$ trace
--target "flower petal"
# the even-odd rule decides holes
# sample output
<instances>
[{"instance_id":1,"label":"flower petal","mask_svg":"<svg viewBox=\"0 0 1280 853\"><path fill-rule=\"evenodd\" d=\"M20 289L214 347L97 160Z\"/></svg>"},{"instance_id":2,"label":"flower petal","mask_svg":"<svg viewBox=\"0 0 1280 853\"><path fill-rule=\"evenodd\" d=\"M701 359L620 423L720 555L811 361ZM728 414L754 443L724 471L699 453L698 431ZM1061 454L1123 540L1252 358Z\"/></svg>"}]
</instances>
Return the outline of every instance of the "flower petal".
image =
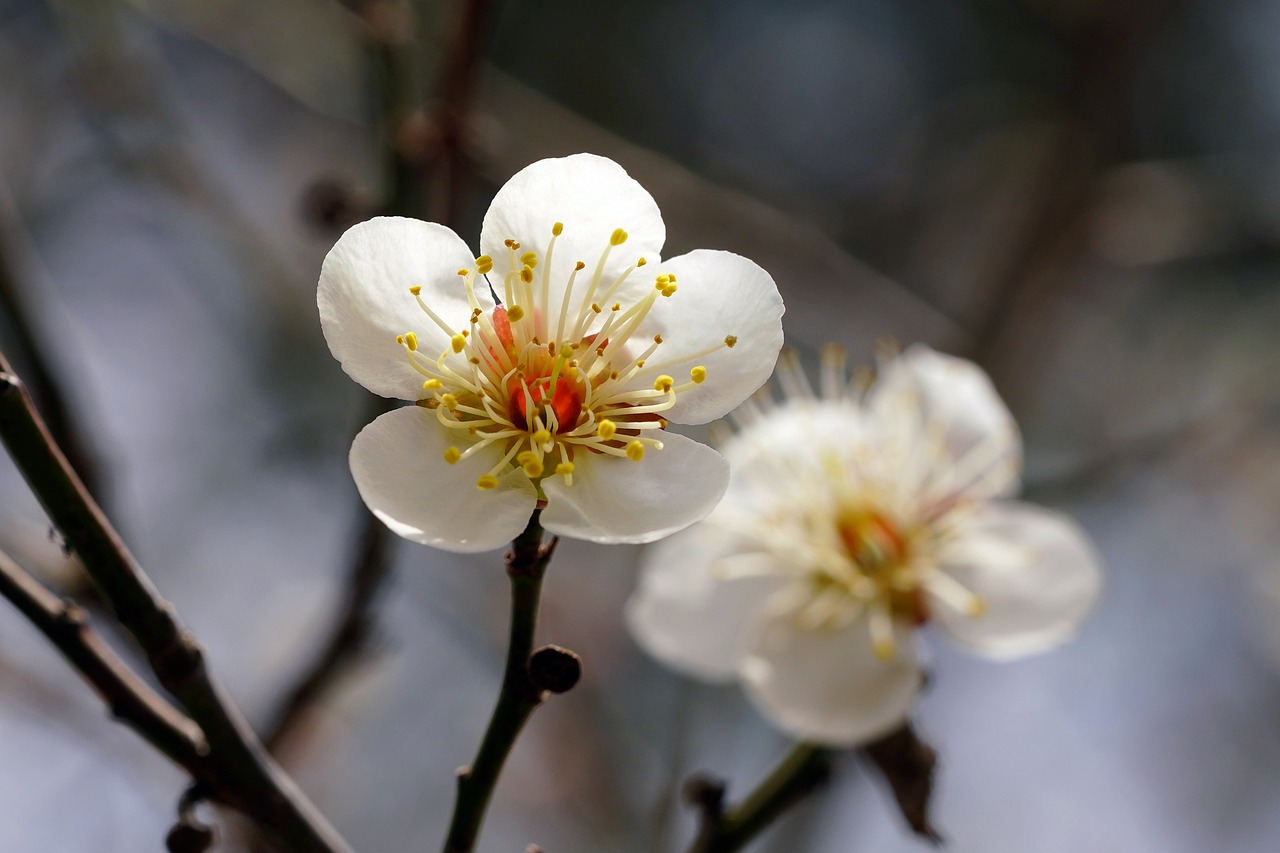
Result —
<instances>
[{"instance_id":1,"label":"flower petal","mask_svg":"<svg viewBox=\"0 0 1280 853\"><path fill-rule=\"evenodd\" d=\"M741 675L749 696L777 727L797 737L835 746L854 746L888 733L906 720L922 684L922 672L911 636L899 635L897 657L882 662L874 652L866 613L843 628L798 629L790 612L771 618L755 638L751 652L742 664Z\"/></svg>"},{"instance_id":2,"label":"flower petal","mask_svg":"<svg viewBox=\"0 0 1280 853\"><path fill-rule=\"evenodd\" d=\"M882 438L889 456L899 458L898 465L908 465L912 459L919 460L912 468L921 472L920 498L927 503L952 503L961 496L985 500L1014 490L1021 470L1021 444L1017 424L984 372L970 361L941 354L917 344L884 364L867 398L867 406L883 430Z\"/></svg>"},{"instance_id":3,"label":"flower petal","mask_svg":"<svg viewBox=\"0 0 1280 853\"><path fill-rule=\"evenodd\" d=\"M684 436L657 430L665 447L661 450L649 449L640 462L579 450L574 457L573 485L566 486L562 477L550 476L541 482L548 504L541 517L542 526L556 534L608 544L651 542L682 529L706 516L720 500L728 483L728 465L717 452Z\"/></svg>"},{"instance_id":4,"label":"flower petal","mask_svg":"<svg viewBox=\"0 0 1280 853\"><path fill-rule=\"evenodd\" d=\"M974 618L940 601L933 609L940 626L957 641L975 651L995 658L1014 658L1053 648L1071 638L1093 605L1101 585L1100 560L1085 534L1073 521L1057 513L1021 503L988 504L963 525L941 553L942 571L985 602L984 614Z\"/></svg>"},{"instance_id":5,"label":"flower petal","mask_svg":"<svg viewBox=\"0 0 1280 853\"><path fill-rule=\"evenodd\" d=\"M474 552L500 548L523 531L535 507L538 494L522 471L517 470L500 477L498 489L478 490L476 480L500 461L501 452L496 444L482 449L471 457L450 466L443 458L451 437L436 421L433 411L409 405L384 414L365 427L353 441L349 462L359 493L371 511L395 533L413 541L456 552Z\"/></svg>"},{"instance_id":6,"label":"flower petal","mask_svg":"<svg viewBox=\"0 0 1280 853\"><path fill-rule=\"evenodd\" d=\"M741 542L734 536L705 523L676 534L648 548L644 553L638 587L626 606L626 618L634 639L650 654L682 672L705 680L728 681L735 679L747 636L763 613L768 599L783 583L780 578L765 573L720 577L717 569L730 565L725 558L757 559L757 555L744 556L735 553Z\"/></svg>"},{"instance_id":7,"label":"flower petal","mask_svg":"<svg viewBox=\"0 0 1280 853\"><path fill-rule=\"evenodd\" d=\"M748 259L727 251L698 250L662 263L659 273L675 273L677 291L670 297L660 297L636 333L644 341L659 333L664 341L636 381L648 386L658 374L671 375L678 384L689 382L691 368L702 365L706 371L705 382L679 395L673 408L664 415L676 423L702 424L727 414L766 382L774 368L783 340L781 320L785 307L774 281L767 272ZM727 336L736 340L732 348L724 346Z\"/></svg>"},{"instance_id":8,"label":"flower petal","mask_svg":"<svg viewBox=\"0 0 1280 853\"><path fill-rule=\"evenodd\" d=\"M576 261L586 265L575 283L570 321L584 298L593 272L615 229L627 231L627 242L612 248L601 275L601 289L610 287L614 279L642 256L651 264L658 262L665 239L665 226L653 197L618 164L606 158L589 154L536 161L518 172L499 190L486 214L481 230L481 250L494 260L493 286L502 294L502 275L519 270L520 264L503 242L511 238L522 245L516 256L534 250L543 263L534 271L539 287L544 275L548 275L549 315L557 316L569 275ZM545 254L556 222L564 226L556 240L550 269L545 266Z\"/></svg>"},{"instance_id":9,"label":"flower petal","mask_svg":"<svg viewBox=\"0 0 1280 853\"><path fill-rule=\"evenodd\" d=\"M325 257L319 282L317 299L323 332L333 354L352 378L371 391L382 396L413 400L420 398L423 378L414 370L396 336L412 330L418 337L421 347L432 359L448 349L450 337L420 309L408 288L421 285L423 300L446 322L458 330L469 328L470 306L456 270L474 265L471 250L452 230L440 225L402 217L377 217L349 228ZM494 305L487 292L476 293L486 311Z\"/></svg>"}]
</instances>

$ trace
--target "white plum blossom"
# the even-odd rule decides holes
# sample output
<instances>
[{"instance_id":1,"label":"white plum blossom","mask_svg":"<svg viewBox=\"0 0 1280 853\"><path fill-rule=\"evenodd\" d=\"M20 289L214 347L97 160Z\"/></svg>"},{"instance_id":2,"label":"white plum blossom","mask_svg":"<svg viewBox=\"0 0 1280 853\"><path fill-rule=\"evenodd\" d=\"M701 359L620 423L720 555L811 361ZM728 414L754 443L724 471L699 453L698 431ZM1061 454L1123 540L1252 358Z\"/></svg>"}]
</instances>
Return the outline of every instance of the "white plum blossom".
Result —
<instances>
[{"instance_id":1,"label":"white plum blossom","mask_svg":"<svg viewBox=\"0 0 1280 853\"><path fill-rule=\"evenodd\" d=\"M701 250L662 261L665 227L654 199L616 163L601 157L584 154L535 162L502 186L482 222L479 257L447 226L405 218L379 216L344 233L324 261L317 294L322 327L332 352L352 378L376 394L416 402L383 415L364 428L353 443L349 462L360 495L377 517L405 538L453 551L480 551L499 547L520 533L538 505L543 526L554 533L605 543L653 541L701 519L719 500L729 479L726 462L716 451L667 429L668 423L699 424L721 417L766 382L781 346L783 302L771 277L756 264L730 252Z\"/></svg>"},{"instance_id":2,"label":"white plum blossom","mask_svg":"<svg viewBox=\"0 0 1280 853\"><path fill-rule=\"evenodd\" d=\"M760 710L785 732L830 745L856 745L888 733L905 721L922 686L922 658L912 630L931 621L967 649L995 658L1012 658L1052 648L1072 637L1097 596L1101 578L1097 556L1081 529L1061 514L1003 498L1018 486L1022 450L1016 425L985 374L973 364L918 345L882 364L873 386L846 382L843 350L831 346L824 351L820 397L812 391L793 356L785 357L778 376L789 399L776 405L765 395L744 407L737 418L740 430L724 443L732 477L724 500L702 523L649 549L627 615L633 634L647 651L684 672L709 680L739 680Z\"/></svg>"}]
</instances>

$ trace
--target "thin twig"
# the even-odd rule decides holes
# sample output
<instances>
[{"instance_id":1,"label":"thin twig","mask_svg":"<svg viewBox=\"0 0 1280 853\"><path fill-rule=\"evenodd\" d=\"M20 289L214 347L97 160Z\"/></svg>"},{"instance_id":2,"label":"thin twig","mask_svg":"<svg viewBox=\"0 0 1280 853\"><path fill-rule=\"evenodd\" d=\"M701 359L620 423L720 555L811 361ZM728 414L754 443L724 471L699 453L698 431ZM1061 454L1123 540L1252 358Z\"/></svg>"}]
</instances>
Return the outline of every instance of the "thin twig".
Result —
<instances>
[{"instance_id":1,"label":"thin twig","mask_svg":"<svg viewBox=\"0 0 1280 853\"><path fill-rule=\"evenodd\" d=\"M272 723L267 727L266 748L277 755L308 710L318 703L336 681L365 653L375 626L375 605L388 574L390 564L387 528L360 503L359 522L362 529L347 585L345 601L330 636L312 663L304 670L304 674L283 699Z\"/></svg>"},{"instance_id":2,"label":"thin twig","mask_svg":"<svg viewBox=\"0 0 1280 853\"><path fill-rule=\"evenodd\" d=\"M34 396L39 400L50 430L91 494L101 501L103 497L103 482L101 468L82 431L78 429L70 407L54 377L54 371L47 358L21 283L24 256L22 235L16 210L6 187L0 181L0 313L8 319L13 335L13 342L19 355Z\"/></svg>"},{"instance_id":3,"label":"thin twig","mask_svg":"<svg viewBox=\"0 0 1280 853\"><path fill-rule=\"evenodd\" d=\"M342 853L351 849L267 754L244 719L206 667L202 650L192 635L181 627L173 607L160 596L68 463L36 411L26 389L0 353L0 437L31 488L82 563L119 621L136 638L157 678L204 732L209 746L210 779L206 780L213 798L250 816L282 851Z\"/></svg>"},{"instance_id":4,"label":"thin twig","mask_svg":"<svg viewBox=\"0 0 1280 853\"><path fill-rule=\"evenodd\" d=\"M401 30L405 21L367 20L367 41L372 60L379 73L381 131L384 138L388 188L381 212L392 215L421 216L457 228L470 161L465 140L485 43L500 4L495 0L465 0L454 37L444 60L436 107L437 134L429 141L411 131L415 115L415 99L408 83L412 43ZM360 501L356 511L362 522L355 556L348 577L344 601L326 641L275 712L265 743L276 754L306 714L340 678L349 665L363 655L373 631L377 598L390 575L389 531ZM385 400L374 398L363 421L371 420L389 409ZM385 4L363 4L366 17L388 13ZM362 4L352 4L357 13Z\"/></svg>"},{"instance_id":5,"label":"thin twig","mask_svg":"<svg viewBox=\"0 0 1280 853\"><path fill-rule=\"evenodd\" d=\"M507 558L507 569L512 591L511 623L506 664L498 700L472 766L459 770L456 800L444 848L445 853L470 853L473 849L501 770L523 725L549 692L565 692L577 679L577 658L573 653L550 646L533 653L533 643L542 579L558 540L554 538L546 546L542 545L543 530L539 522L540 511L535 511L523 533L515 539ZM538 657L558 660L557 666L532 665Z\"/></svg>"},{"instance_id":6,"label":"thin twig","mask_svg":"<svg viewBox=\"0 0 1280 853\"><path fill-rule=\"evenodd\" d=\"M688 853L732 853L741 849L793 805L826 783L830 776L833 753L813 743L801 742L794 747L762 782L738 805L728 809L723 807L724 783L696 776L686 785L685 797L699 809L701 821L698 835Z\"/></svg>"},{"instance_id":7,"label":"thin twig","mask_svg":"<svg viewBox=\"0 0 1280 853\"><path fill-rule=\"evenodd\" d=\"M90 627L85 612L73 603L59 598L23 569L7 554L0 552L0 592L49 640L96 691L115 719L128 725L157 749L196 778L203 775L209 749L200 728L130 670Z\"/></svg>"}]
</instances>

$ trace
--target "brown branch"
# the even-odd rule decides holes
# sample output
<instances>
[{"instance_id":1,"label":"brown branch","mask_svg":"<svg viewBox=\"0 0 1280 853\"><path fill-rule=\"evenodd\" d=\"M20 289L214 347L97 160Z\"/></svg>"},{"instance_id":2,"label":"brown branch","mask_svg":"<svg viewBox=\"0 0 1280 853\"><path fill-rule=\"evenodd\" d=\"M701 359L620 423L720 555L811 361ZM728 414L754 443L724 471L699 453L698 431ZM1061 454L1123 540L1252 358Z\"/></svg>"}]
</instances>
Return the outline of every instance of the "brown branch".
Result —
<instances>
[{"instance_id":1,"label":"brown branch","mask_svg":"<svg viewBox=\"0 0 1280 853\"><path fill-rule=\"evenodd\" d=\"M39 339L23 289L19 271L22 267L23 249L18 217L6 188L0 183L0 313L7 317L13 334L13 342L25 368L34 396L39 400L50 430L81 477L89 493L101 500L104 491L101 467L83 434L78 428L66 398L62 393Z\"/></svg>"},{"instance_id":2,"label":"brown branch","mask_svg":"<svg viewBox=\"0 0 1280 853\"><path fill-rule=\"evenodd\" d=\"M555 537L546 546L542 544L543 530L536 510L524 531L515 539L507 556L507 571L512 591L511 622L506 663L498 700L476 756L471 765L459 771L456 800L443 853L471 853L474 849L486 811L505 761L526 721L549 693L562 693L572 688L580 676L580 662L576 654L551 645L535 651L533 647L542 580L558 541Z\"/></svg>"},{"instance_id":3,"label":"brown branch","mask_svg":"<svg viewBox=\"0 0 1280 853\"><path fill-rule=\"evenodd\" d=\"M202 729L209 745L209 787L213 798L250 816L283 852L344 853L350 849L268 755L205 664L203 653L194 636L182 628L173 607L159 594L68 463L34 407L26 389L0 353L0 437L37 498L81 561L118 620L135 638L160 682Z\"/></svg>"},{"instance_id":4,"label":"brown branch","mask_svg":"<svg viewBox=\"0 0 1280 853\"><path fill-rule=\"evenodd\" d=\"M209 749L200 728L131 671L90 627L85 612L73 603L59 598L23 569L7 554L0 552L0 592L45 636L96 691L115 719L129 726L161 752L196 778L203 776Z\"/></svg>"},{"instance_id":5,"label":"brown branch","mask_svg":"<svg viewBox=\"0 0 1280 853\"><path fill-rule=\"evenodd\" d=\"M395 13L396 5L374 0L356 9L364 15L370 53L381 78L382 132L387 141L386 151L389 186L383 213L423 217L457 228L470 164L466 140L484 46L499 6L498 0L465 0L442 67L436 104L436 136L425 135L407 81L413 44L404 34L409 22ZM360 502L356 511L363 523L347 583L344 602L321 649L282 701L268 730L267 746L274 754L285 744L304 716L365 652L374 627L376 600L390 573L389 531ZM372 399L366 420L371 420L389 409L385 400Z\"/></svg>"}]
</instances>

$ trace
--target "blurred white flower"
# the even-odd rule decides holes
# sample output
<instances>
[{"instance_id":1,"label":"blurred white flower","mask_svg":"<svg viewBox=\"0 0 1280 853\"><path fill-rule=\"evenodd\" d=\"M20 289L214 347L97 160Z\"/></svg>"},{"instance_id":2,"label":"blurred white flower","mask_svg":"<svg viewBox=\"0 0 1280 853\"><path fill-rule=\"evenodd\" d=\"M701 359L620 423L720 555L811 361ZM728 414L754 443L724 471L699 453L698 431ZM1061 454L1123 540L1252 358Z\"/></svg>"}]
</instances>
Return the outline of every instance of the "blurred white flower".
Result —
<instances>
[{"instance_id":1,"label":"blurred white flower","mask_svg":"<svg viewBox=\"0 0 1280 853\"><path fill-rule=\"evenodd\" d=\"M666 430L667 422L701 424L726 414L767 380L781 345L783 304L772 278L753 262L728 252L697 251L663 262L659 257L666 231L655 201L618 164L604 158L584 154L536 162L515 175L497 194L483 221L478 259L455 233L442 225L404 218L379 217L348 229L325 258L317 292L322 326L331 350L349 375L374 393L417 402L381 416L357 435L349 458L362 499L393 531L409 539L459 552L498 548L521 532L536 505L546 505L540 521L551 532L599 542L650 542L701 519L719 500L728 480L726 461L712 449Z\"/></svg>"},{"instance_id":2,"label":"blurred white flower","mask_svg":"<svg viewBox=\"0 0 1280 853\"><path fill-rule=\"evenodd\" d=\"M849 746L881 736L904 722L921 686L923 665L911 630L932 620L962 646L993 657L1010 658L1048 649L1070 638L1096 598L1100 583L1099 563L1089 541L1071 520L1040 508L999 499L1017 486L1022 456L1016 425L986 376L974 364L917 346L883 364L876 382L865 394L846 383L843 351L833 347L824 351L821 399L811 389L793 358L785 358L778 375L789 399L780 405L753 400L738 418L740 431L725 443L732 478L724 500L703 522L647 551L640 584L628 607L629 626L642 646L660 659L692 675L711 680L740 679L754 702L778 727L804 739Z\"/></svg>"}]
</instances>

